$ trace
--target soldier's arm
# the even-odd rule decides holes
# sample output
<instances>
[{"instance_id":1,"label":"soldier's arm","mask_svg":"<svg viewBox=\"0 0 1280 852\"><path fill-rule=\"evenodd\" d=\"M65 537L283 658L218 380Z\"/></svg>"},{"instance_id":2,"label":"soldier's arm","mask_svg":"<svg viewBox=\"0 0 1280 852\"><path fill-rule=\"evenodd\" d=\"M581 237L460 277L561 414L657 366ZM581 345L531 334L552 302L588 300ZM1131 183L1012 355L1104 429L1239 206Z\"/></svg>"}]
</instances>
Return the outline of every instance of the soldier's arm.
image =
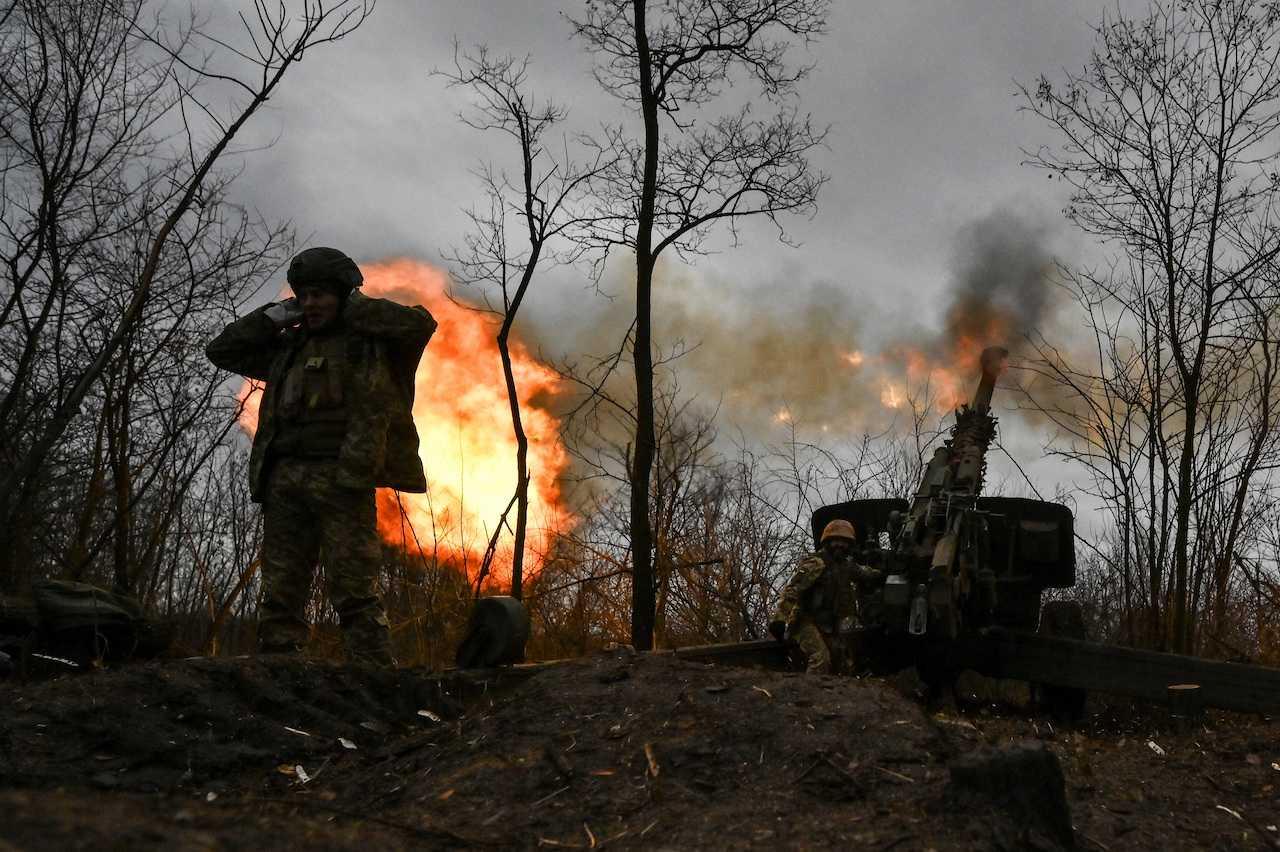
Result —
<instances>
[{"instance_id":1,"label":"soldier's arm","mask_svg":"<svg viewBox=\"0 0 1280 852\"><path fill-rule=\"evenodd\" d=\"M882 579L884 575L883 571L867 565L859 563L854 563L853 566L855 578L861 582L873 582Z\"/></svg>"},{"instance_id":2,"label":"soldier's arm","mask_svg":"<svg viewBox=\"0 0 1280 852\"><path fill-rule=\"evenodd\" d=\"M210 361L219 367L250 378L264 381L268 379L270 367L280 345L279 330L275 323L264 314L270 305L264 305L230 324L212 341L206 347L205 352Z\"/></svg>"},{"instance_id":3,"label":"soldier's arm","mask_svg":"<svg viewBox=\"0 0 1280 852\"><path fill-rule=\"evenodd\" d=\"M825 566L821 558L809 557L802 561L785 587L775 611L774 619L792 624L797 616L802 597L819 579Z\"/></svg>"},{"instance_id":4,"label":"soldier's arm","mask_svg":"<svg viewBox=\"0 0 1280 852\"><path fill-rule=\"evenodd\" d=\"M357 333L402 346L425 347L437 327L437 322L423 306L406 306L384 299L366 297L358 292L353 292L349 298L343 316L345 323Z\"/></svg>"}]
</instances>

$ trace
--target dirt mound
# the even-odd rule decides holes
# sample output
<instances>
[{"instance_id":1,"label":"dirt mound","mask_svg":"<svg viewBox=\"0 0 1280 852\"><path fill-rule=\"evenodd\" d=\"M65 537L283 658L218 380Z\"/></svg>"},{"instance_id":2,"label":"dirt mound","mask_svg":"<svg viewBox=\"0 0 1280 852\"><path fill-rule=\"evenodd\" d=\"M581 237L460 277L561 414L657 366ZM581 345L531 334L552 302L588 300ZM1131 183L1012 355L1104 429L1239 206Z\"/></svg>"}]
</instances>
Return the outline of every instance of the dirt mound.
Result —
<instances>
[{"instance_id":1,"label":"dirt mound","mask_svg":"<svg viewBox=\"0 0 1280 852\"><path fill-rule=\"evenodd\" d=\"M172 661L6 689L0 708L0 839L14 848L236 849L263 846L326 849L495 847L1033 849L1270 848L1277 834L1280 724L1219 716L1191 733L1116 728L1111 718L1067 732L1036 716L931 714L887 683L713 667L667 657L616 653L544 667L465 677L359 669L281 658Z\"/></svg>"},{"instance_id":2,"label":"dirt mound","mask_svg":"<svg viewBox=\"0 0 1280 852\"><path fill-rule=\"evenodd\" d=\"M676 848L798 848L900 845L971 849L997 837L1021 842L1031 825L994 806L985 814L947 809L948 760L965 746L906 697L878 682L709 667L666 658L621 655L573 662L540 674L517 694L458 721L450 735L409 750L392 761L334 781L338 796L363 808L379 807L404 819L451 826L476 845L590 847L604 842Z\"/></svg>"},{"instance_id":3,"label":"dirt mound","mask_svg":"<svg viewBox=\"0 0 1280 852\"><path fill-rule=\"evenodd\" d=\"M286 760L315 762L344 749L339 739L360 740L406 732L418 709L448 710L448 697L439 693L438 684L411 673L340 667L324 663L268 657L255 660L198 659L136 666L29 686L16 692L0 716L0 777L8 784L25 787L76 786L153 793L185 788L216 792L238 780L240 775Z\"/></svg>"}]
</instances>

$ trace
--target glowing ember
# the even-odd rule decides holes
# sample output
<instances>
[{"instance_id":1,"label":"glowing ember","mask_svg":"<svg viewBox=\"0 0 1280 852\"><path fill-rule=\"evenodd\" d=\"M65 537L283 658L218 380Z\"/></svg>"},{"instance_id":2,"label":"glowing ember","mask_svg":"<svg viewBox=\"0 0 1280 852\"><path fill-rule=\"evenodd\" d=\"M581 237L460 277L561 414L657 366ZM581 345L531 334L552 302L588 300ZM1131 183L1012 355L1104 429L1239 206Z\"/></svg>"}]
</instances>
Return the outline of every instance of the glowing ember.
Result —
<instances>
[{"instance_id":1,"label":"glowing ember","mask_svg":"<svg viewBox=\"0 0 1280 852\"><path fill-rule=\"evenodd\" d=\"M845 361L852 366L857 367L862 365L865 359L863 354L859 351L854 351L843 354Z\"/></svg>"},{"instance_id":2,"label":"glowing ember","mask_svg":"<svg viewBox=\"0 0 1280 852\"><path fill-rule=\"evenodd\" d=\"M444 273L411 259L362 265L364 294L427 307L440 325L417 370L414 413L429 490L425 495L378 490L379 530L384 540L432 559L458 562L474 579L492 532L514 493L516 446L495 338L494 317L471 311L447 299ZM529 438L529 530L525 551L525 577L534 575L540 566L546 535L573 523L572 514L562 502L558 481L569 464L556 418L538 403L560 392L558 377L550 368L538 362L518 340L511 340L511 352L525 431ZM247 380L239 393L245 404L240 423L250 435L256 426L259 395ZM505 545L493 567L495 580L509 579L510 529L498 540ZM514 506L507 519L508 528L515 528Z\"/></svg>"}]
</instances>

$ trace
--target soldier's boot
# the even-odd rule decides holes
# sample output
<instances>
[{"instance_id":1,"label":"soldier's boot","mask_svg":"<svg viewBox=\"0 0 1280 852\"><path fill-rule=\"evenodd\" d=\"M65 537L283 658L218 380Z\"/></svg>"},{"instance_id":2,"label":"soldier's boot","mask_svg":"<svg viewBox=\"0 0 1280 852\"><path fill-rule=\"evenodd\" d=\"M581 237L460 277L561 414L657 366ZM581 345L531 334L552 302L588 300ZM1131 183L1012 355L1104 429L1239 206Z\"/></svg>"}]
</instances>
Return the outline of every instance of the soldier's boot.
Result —
<instances>
[{"instance_id":1,"label":"soldier's boot","mask_svg":"<svg viewBox=\"0 0 1280 852\"><path fill-rule=\"evenodd\" d=\"M396 662L391 652L388 620L380 604L374 601L369 605L356 611L339 614L343 630L343 639L348 662L385 668L394 668Z\"/></svg>"},{"instance_id":2,"label":"soldier's boot","mask_svg":"<svg viewBox=\"0 0 1280 852\"><path fill-rule=\"evenodd\" d=\"M289 613L274 612L265 599L260 609L257 637L259 654L301 654L306 645L309 633L306 623Z\"/></svg>"}]
</instances>

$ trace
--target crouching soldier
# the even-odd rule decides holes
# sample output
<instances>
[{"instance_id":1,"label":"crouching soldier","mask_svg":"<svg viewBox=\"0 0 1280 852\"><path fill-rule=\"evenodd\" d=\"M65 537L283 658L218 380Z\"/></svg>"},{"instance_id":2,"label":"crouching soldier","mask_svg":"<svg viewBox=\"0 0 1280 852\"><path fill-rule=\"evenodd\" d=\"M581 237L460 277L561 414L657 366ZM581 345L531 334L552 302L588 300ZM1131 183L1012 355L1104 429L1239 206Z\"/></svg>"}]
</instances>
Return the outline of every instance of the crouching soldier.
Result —
<instances>
[{"instance_id":1,"label":"crouching soldier","mask_svg":"<svg viewBox=\"0 0 1280 852\"><path fill-rule=\"evenodd\" d=\"M279 653L300 652L308 637L305 609L317 563L324 560L330 599L339 617L349 660L380 665L392 665L387 617L374 588L382 562L377 528L375 487L422 493L427 488L412 413L416 367L437 324L427 310L363 296L357 289L364 279L355 262L337 249L318 247L305 250L293 258L286 275L295 297L259 308L230 324L205 349L216 366L265 382L249 464L252 500L264 504L264 534L261 565L263 591L257 632L260 652Z\"/></svg>"},{"instance_id":2,"label":"crouching soldier","mask_svg":"<svg viewBox=\"0 0 1280 852\"><path fill-rule=\"evenodd\" d=\"M859 625L859 584L879 580L883 572L853 562L852 553L855 542L855 531L850 521L834 520L827 524L820 537L820 551L803 559L784 589L768 628L779 641L793 639L807 657L807 672L821 674L852 672L854 668L854 632Z\"/></svg>"}]
</instances>

